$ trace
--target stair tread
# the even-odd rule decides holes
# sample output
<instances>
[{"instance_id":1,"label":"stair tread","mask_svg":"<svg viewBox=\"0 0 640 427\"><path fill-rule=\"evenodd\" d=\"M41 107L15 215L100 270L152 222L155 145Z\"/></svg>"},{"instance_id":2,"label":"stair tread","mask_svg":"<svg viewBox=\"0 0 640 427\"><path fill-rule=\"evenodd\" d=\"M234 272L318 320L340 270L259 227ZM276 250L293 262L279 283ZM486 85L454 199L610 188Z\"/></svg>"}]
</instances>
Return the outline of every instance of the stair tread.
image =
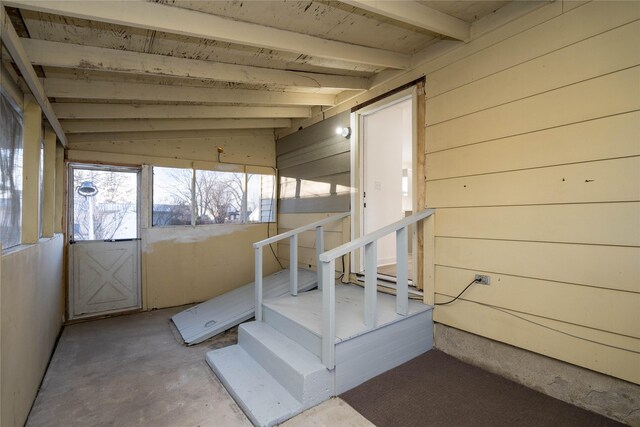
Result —
<instances>
[{"instance_id":1,"label":"stair tread","mask_svg":"<svg viewBox=\"0 0 640 427\"><path fill-rule=\"evenodd\" d=\"M263 346L286 362L293 368L301 374L305 375L326 369L319 357L277 330L265 322L252 322L241 325L244 331L260 341ZM242 346L242 339L239 344Z\"/></svg>"},{"instance_id":2,"label":"stair tread","mask_svg":"<svg viewBox=\"0 0 640 427\"><path fill-rule=\"evenodd\" d=\"M206 359L208 363L243 410L255 425L262 426L271 426L279 423L300 412L304 407L274 378L239 345L234 345L206 353Z\"/></svg>"}]
</instances>

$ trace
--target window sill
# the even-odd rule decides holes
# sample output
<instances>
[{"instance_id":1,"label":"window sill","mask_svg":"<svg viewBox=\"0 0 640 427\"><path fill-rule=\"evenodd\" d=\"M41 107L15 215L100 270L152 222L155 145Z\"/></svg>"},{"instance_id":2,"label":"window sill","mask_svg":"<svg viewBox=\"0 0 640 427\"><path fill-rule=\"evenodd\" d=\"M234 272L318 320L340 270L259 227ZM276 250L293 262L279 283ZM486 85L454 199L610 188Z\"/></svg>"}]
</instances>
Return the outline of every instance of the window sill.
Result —
<instances>
[{"instance_id":1,"label":"window sill","mask_svg":"<svg viewBox=\"0 0 640 427\"><path fill-rule=\"evenodd\" d=\"M23 251L38 245L45 243L62 236L62 234L58 233L50 237L40 237L37 243L21 244L4 249L2 249L2 257L15 254Z\"/></svg>"}]
</instances>

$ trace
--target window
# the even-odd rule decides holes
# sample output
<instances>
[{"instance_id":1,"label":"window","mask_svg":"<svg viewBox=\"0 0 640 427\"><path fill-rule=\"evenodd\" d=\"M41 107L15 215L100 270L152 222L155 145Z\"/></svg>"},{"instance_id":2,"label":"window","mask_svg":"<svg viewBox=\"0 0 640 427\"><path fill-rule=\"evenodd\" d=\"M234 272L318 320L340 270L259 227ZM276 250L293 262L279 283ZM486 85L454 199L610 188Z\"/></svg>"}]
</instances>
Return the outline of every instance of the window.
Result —
<instances>
[{"instance_id":1,"label":"window","mask_svg":"<svg viewBox=\"0 0 640 427\"><path fill-rule=\"evenodd\" d=\"M153 167L153 203L152 222L153 226L192 225L193 174L193 170L189 169L158 167Z\"/></svg>"},{"instance_id":2,"label":"window","mask_svg":"<svg viewBox=\"0 0 640 427\"><path fill-rule=\"evenodd\" d=\"M73 240L96 240L129 239L138 237L137 204L137 190L138 174L134 172L116 171L85 168L78 166L73 168Z\"/></svg>"},{"instance_id":3,"label":"window","mask_svg":"<svg viewBox=\"0 0 640 427\"><path fill-rule=\"evenodd\" d=\"M247 174L247 202L248 222L255 223L275 222L275 180L273 175L261 174Z\"/></svg>"},{"instance_id":4,"label":"window","mask_svg":"<svg viewBox=\"0 0 640 427\"><path fill-rule=\"evenodd\" d=\"M0 217L0 240L4 249L21 244L22 187L23 143L23 128L22 117L13 107L4 94L0 94Z\"/></svg>"},{"instance_id":5,"label":"window","mask_svg":"<svg viewBox=\"0 0 640 427\"><path fill-rule=\"evenodd\" d=\"M245 222L247 212L243 212L244 199L245 195L244 190L244 173L211 171L207 170L195 170L195 179L196 189L195 193L196 207L196 225L205 224L240 223Z\"/></svg>"},{"instance_id":6,"label":"window","mask_svg":"<svg viewBox=\"0 0 640 427\"><path fill-rule=\"evenodd\" d=\"M273 222L275 218L274 185L275 179L273 174L246 174L242 172L185 169L161 167L153 167L153 205L152 222L153 226L190 225L256 223Z\"/></svg>"}]
</instances>

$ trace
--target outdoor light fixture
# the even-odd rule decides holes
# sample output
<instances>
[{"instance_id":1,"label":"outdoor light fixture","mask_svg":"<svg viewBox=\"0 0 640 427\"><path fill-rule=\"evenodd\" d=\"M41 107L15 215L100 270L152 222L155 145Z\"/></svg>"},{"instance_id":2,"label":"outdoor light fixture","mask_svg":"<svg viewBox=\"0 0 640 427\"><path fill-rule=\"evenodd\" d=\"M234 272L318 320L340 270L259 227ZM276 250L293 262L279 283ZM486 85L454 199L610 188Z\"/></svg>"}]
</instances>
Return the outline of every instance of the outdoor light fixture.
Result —
<instances>
[{"instance_id":1,"label":"outdoor light fixture","mask_svg":"<svg viewBox=\"0 0 640 427\"><path fill-rule=\"evenodd\" d=\"M77 193L82 196L88 197L92 197L96 195L98 191L98 190L93 183L94 182L88 181L84 181L77 189Z\"/></svg>"},{"instance_id":2,"label":"outdoor light fixture","mask_svg":"<svg viewBox=\"0 0 640 427\"><path fill-rule=\"evenodd\" d=\"M351 128L349 127L340 127L336 128L336 133L337 135L341 135L346 138L349 138L351 134Z\"/></svg>"}]
</instances>

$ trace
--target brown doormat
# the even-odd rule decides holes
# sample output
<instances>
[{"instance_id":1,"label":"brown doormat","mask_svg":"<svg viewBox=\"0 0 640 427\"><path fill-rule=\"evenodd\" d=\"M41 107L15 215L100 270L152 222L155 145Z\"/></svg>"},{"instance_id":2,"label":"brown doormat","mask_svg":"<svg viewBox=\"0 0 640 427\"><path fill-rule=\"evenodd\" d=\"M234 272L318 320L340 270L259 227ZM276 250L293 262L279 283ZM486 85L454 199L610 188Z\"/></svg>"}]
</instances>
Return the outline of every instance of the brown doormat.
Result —
<instances>
[{"instance_id":1,"label":"brown doormat","mask_svg":"<svg viewBox=\"0 0 640 427\"><path fill-rule=\"evenodd\" d=\"M378 427L393 426L514 426L520 427L539 426L618 426L623 425L607 418L571 405L461 361L437 350L432 350L400 366L380 375L341 395L344 400Z\"/></svg>"}]
</instances>

